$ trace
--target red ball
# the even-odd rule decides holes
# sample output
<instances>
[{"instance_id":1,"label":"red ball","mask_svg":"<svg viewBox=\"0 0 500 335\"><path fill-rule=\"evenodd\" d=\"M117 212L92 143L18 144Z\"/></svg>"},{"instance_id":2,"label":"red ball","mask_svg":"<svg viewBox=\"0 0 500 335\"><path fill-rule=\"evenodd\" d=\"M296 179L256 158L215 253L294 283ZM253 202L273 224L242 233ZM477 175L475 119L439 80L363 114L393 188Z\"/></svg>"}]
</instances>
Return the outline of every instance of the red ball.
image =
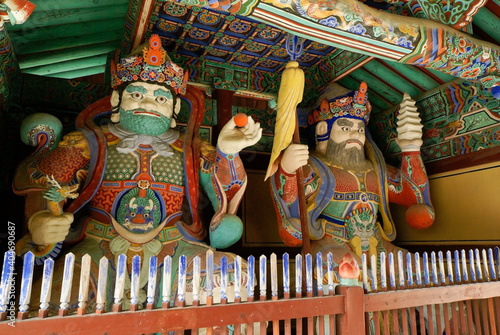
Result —
<instances>
[{"instance_id":1,"label":"red ball","mask_svg":"<svg viewBox=\"0 0 500 335\"><path fill-rule=\"evenodd\" d=\"M433 212L432 208L424 204L414 204L407 209L406 214L406 219L409 225L415 229L424 229L429 227L433 224L435 217L434 210Z\"/></svg>"},{"instance_id":2,"label":"red ball","mask_svg":"<svg viewBox=\"0 0 500 335\"><path fill-rule=\"evenodd\" d=\"M242 113L239 113L234 116L234 121L236 125L236 126L240 127L244 127L248 122L248 118L246 114Z\"/></svg>"}]
</instances>

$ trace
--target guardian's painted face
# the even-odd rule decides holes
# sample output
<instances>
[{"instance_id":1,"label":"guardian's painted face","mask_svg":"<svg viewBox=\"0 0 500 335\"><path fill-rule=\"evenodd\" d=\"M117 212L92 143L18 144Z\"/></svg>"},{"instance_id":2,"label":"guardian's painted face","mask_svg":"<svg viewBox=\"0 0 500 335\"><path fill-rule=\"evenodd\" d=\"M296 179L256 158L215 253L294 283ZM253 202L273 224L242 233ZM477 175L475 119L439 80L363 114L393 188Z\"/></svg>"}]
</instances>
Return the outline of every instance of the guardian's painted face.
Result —
<instances>
[{"instance_id":1,"label":"guardian's painted face","mask_svg":"<svg viewBox=\"0 0 500 335\"><path fill-rule=\"evenodd\" d=\"M346 118L338 118L334 123L331 130L330 137L331 140L338 144L345 142L345 149L354 148L363 149L365 142L366 138L365 133L365 125L363 121L354 119Z\"/></svg>"},{"instance_id":2,"label":"guardian's painted face","mask_svg":"<svg viewBox=\"0 0 500 335\"><path fill-rule=\"evenodd\" d=\"M163 86L149 83L132 83L126 87L122 94L120 106L120 123L126 129L135 133L156 136L164 133L170 128L174 107L174 98L170 90Z\"/></svg>"}]
</instances>

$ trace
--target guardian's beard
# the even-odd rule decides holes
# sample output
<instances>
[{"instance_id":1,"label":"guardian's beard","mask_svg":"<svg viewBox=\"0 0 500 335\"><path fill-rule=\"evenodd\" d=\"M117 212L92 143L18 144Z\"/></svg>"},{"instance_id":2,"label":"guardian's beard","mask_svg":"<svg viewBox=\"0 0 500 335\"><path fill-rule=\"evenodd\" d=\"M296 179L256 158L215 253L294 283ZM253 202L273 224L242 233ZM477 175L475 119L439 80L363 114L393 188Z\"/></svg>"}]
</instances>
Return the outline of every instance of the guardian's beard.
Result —
<instances>
[{"instance_id":1,"label":"guardian's beard","mask_svg":"<svg viewBox=\"0 0 500 335\"><path fill-rule=\"evenodd\" d=\"M371 168L371 164L365 157L363 146L360 147L346 148L347 141L337 143L330 139L328 141L325 156L327 163L344 168L345 169L353 171L365 171Z\"/></svg>"}]
</instances>

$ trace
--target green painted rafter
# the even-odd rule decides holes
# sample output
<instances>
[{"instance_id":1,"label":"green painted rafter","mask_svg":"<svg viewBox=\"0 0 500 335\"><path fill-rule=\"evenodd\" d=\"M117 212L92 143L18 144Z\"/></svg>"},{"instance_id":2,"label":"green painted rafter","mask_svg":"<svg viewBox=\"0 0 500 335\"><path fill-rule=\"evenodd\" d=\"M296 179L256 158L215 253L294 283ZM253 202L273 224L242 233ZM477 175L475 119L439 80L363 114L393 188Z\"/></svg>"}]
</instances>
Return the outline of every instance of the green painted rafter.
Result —
<instances>
[{"instance_id":1,"label":"green painted rafter","mask_svg":"<svg viewBox=\"0 0 500 335\"><path fill-rule=\"evenodd\" d=\"M67 48L48 52L45 54L36 53L19 56L18 59L21 69L26 69L41 66L49 65L78 59L93 56L107 54L118 48L118 41L113 42L115 43L106 42L90 45L81 46L72 48Z\"/></svg>"},{"instance_id":2,"label":"green painted rafter","mask_svg":"<svg viewBox=\"0 0 500 335\"><path fill-rule=\"evenodd\" d=\"M98 66L105 66L107 58L107 54L104 54L72 60L41 66L25 69L22 71L25 73L39 75L43 76L46 75L54 74L71 71L77 69L81 69L93 67Z\"/></svg>"}]
</instances>

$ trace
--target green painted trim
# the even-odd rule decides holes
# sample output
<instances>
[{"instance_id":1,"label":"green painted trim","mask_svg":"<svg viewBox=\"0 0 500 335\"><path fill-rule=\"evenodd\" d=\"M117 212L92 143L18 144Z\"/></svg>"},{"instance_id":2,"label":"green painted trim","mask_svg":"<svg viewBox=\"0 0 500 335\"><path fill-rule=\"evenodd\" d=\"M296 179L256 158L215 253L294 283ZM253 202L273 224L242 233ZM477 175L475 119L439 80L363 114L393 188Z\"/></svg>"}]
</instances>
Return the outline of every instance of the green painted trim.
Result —
<instances>
[{"instance_id":1,"label":"green painted trim","mask_svg":"<svg viewBox=\"0 0 500 335\"><path fill-rule=\"evenodd\" d=\"M19 55L63 49L82 46L87 46L99 43L108 42L110 43L121 39L122 29L119 30L109 31L104 31L104 32L86 35L80 35L61 39L44 41L34 44L29 44L25 45L17 44L16 54Z\"/></svg>"},{"instance_id":2,"label":"green painted trim","mask_svg":"<svg viewBox=\"0 0 500 335\"><path fill-rule=\"evenodd\" d=\"M388 81L392 85L402 92L406 92L413 97L419 95L424 92L420 90L415 86L414 86L406 80L406 78L399 75L381 64L376 60L375 60L364 65L363 68L369 72L380 78Z\"/></svg>"},{"instance_id":3,"label":"green painted trim","mask_svg":"<svg viewBox=\"0 0 500 335\"><path fill-rule=\"evenodd\" d=\"M404 64L392 61L393 62L387 62L387 65L393 68L404 76L408 78L415 82L419 85L426 90L432 89L433 88L440 84L414 66Z\"/></svg>"},{"instance_id":4,"label":"green painted trim","mask_svg":"<svg viewBox=\"0 0 500 335\"><path fill-rule=\"evenodd\" d=\"M71 60L63 62L26 69L21 72L25 73L44 76L45 75L60 73L68 72L72 71L76 69L81 69L93 67L98 66L106 66L107 54L104 54L75 60Z\"/></svg>"},{"instance_id":5,"label":"green painted trim","mask_svg":"<svg viewBox=\"0 0 500 335\"><path fill-rule=\"evenodd\" d=\"M115 50L119 45L120 41L118 39L117 41L107 42L86 46L77 47L53 51L43 55L38 54L29 54L18 57L18 61L21 69L25 69L67 61L98 55L107 54Z\"/></svg>"},{"instance_id":6,"label":"green painted trim","mask_svg":"<svg viewBox=\"0 0 500 335\"><path fill-rule=\"evenodd\" d=\"M45 76L47 77L66 79L72 79L84 77L97 74L103 73L105 71L105 67L104 65L102 66L91 67L89 68L83 69L79 69L74 71L64 72L49 75Z\"/></svg>"},{"instance_id":7,"label":"green painted trim","mask_svg":"<svg viewBox=\"0 0 500 335\"><path fill-rule=\"evenodd\" d=\"M39 29L43 27L53 26L63 24L73 24L79 22L85 22L102 21L117 18L125 18L129 6L121 4L116 6L106 6L94 8L86 8L79 10L58 10L51 12L41 12L39 13L35 10L27 21L21 25L15 25L7 24L7 29L10 31L29 29Z\"/></svg>"},{"instance_id":8,"label":"green painted trim","mask_svg":"<svg viewBox=\"0 0 500 335\"><path fill-rule=\"evenodd\" d=\"M473 17L473 23L492 38L500 45L500 21L496 15L488 9L486 7L482 7Z\"/></svg>"},{"instance_id":9,"label":"green painted trim","mask_svg":"<svg viewBox=\"0 0 500 335\"><path fill-rule=\"evenodd\" d=\"M100 33L113 30L123 29L124 23L124 18L113 18L107 20L101 21L81 22L69 24L63 24L55 26L47 27L40 29L29 29L17 30L9 32L9 35L12 41L20 41L27 40L41 42L39 41L50 40L78 36L83 34L86 35L96 33Z\"/></svg>"},{"instance_id":10,"label":"green painted trim","mask_svg":"<svg viewBox=\"0 0 500 335\"><path fill-rule=\"evenodd\" d=\"M377 113L381 111L392 107L393 105L386 100L381 97L378 93L373 91L374 90L369 90L368 97L369 95L369 100L372 105L372 113ZM344 77L338 81L339 84L351 90L355 90L359 89L360 82L350 77Z\"/></svg>"},{"instance_id":11,"label":"green painted trim","mask_svg":"<svg viewBox=\"0 0 500 335\"><path fill-rule=\"evenodd\" d=\"M380 95L381 95L393 104L399 104L402 100L403 96L394 92L393 88L390 87L381 82L371 74L361 68L351 74L352 77L360 82L365 80L370 90L370 87L376 87Z\"/></svg>"},{"instance_id":12,"label":"green painted trim","mask_svg":"<svg viewBox=\"0 0 500 335\"><path fill-rule=\"evenodd\" d=\"M55 0L50 1L31 1L35 3L37 12L51 11L58 10L71 9L94 8L112 5L120 5L118 4L128 5L129 0L72 0Z\"/></svg>"}]
</instances>

